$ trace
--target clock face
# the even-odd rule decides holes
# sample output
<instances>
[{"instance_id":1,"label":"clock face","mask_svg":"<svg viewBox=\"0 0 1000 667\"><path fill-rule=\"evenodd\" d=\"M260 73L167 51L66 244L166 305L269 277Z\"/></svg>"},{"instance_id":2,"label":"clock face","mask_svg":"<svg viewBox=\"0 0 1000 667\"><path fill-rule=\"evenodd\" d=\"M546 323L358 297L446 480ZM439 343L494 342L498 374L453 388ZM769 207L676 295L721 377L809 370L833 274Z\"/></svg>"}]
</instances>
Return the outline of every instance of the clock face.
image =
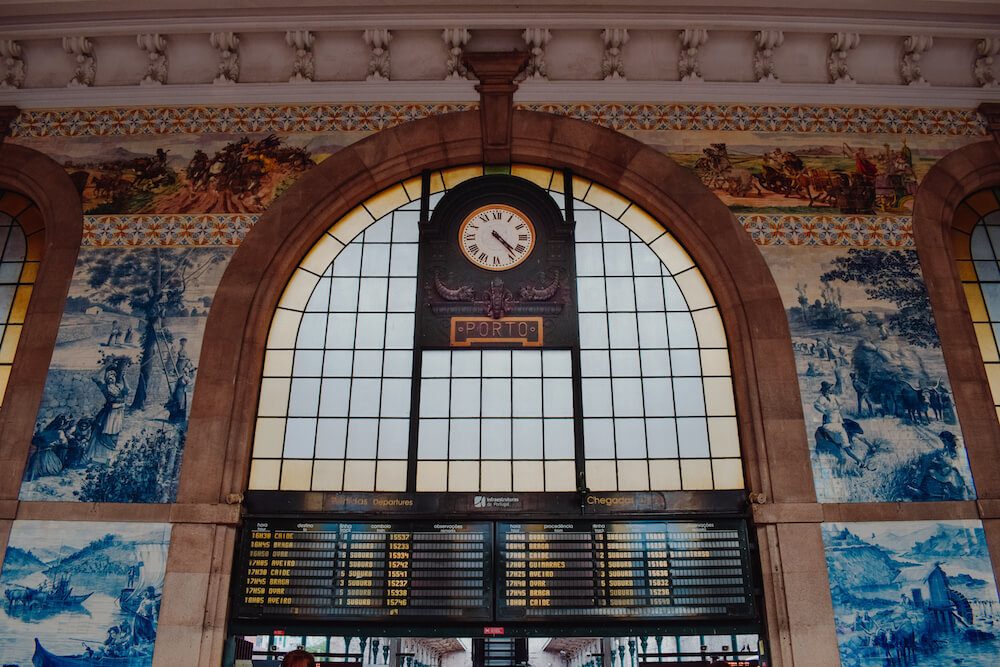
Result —
<instances>
[{"instance_id":1,"label":"clock face","mask_svg":"<svg viewBox=\"0 0 1000 667\"><path fill-rule=\"evenodd\" d=\"M459 245L466 258L475 265L481 268L494 271L502 271L510 269L524 262L532 252L535 242L535 233L533 225L526 215L511 206L500 204L490 204L472 211L465 219L459 229Z\"/></svg>"}]
</instances>

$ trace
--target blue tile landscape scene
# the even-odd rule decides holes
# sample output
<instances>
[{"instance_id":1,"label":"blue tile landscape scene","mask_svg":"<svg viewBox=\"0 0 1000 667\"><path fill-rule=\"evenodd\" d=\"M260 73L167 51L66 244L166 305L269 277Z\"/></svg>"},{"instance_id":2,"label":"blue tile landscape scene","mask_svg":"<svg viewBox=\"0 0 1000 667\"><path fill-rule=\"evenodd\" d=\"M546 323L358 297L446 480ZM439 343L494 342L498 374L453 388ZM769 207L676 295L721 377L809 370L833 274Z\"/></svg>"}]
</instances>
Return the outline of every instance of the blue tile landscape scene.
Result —
<instances>
[{"instance_id":1,"label":"blue tile landscape scene","mask_svg":"<svg viewBox=\"0 0 1000 667\"><path fill-rule=\"evenodd\" d=\"M0 576L0 651L3 666L33 667L147 667L151 665L157 627L170 534L170 524L15 521Z\"/></svg>"},{"instance_id":2,"label":"blue tile landscape scene","mask_svg":"<svg viewBox=\"0 0 1000 667\"><path fill-rule=\"evenodd\" d=\"M21 500L76 500L90 502L172 502L175 496L203 332L214 292L233 251L219 248L146 247L130 249L85 248L80 253L47 379L20 493Z\"/></svg>"},{"instance_id":3,"label":"blue tile landscape scene","mask_svg":"<svg viewBox=\"0 0 1000 667\"><path fill-rule=\"evenodd\" d=\"M823 524L822 531L833 602L838 642L843 667L953 667L957 665L984 667L1000 664L1000 605L983 529L979 521L924 521L916 522L848 523Z\"/></svg>"},{"instance_id":4,"label":"blue tile landscape scene","mask_svg":"<svg viewBox=\"0 0 1000 667\"><path fill-rule=\"evenodd\" d=\"M824 248L768 247L762 249L781 292L791 333L818 501L823 502L928 502L976 498L948 374L916 252L869 248Z\"/></svg>"}]
</instances>

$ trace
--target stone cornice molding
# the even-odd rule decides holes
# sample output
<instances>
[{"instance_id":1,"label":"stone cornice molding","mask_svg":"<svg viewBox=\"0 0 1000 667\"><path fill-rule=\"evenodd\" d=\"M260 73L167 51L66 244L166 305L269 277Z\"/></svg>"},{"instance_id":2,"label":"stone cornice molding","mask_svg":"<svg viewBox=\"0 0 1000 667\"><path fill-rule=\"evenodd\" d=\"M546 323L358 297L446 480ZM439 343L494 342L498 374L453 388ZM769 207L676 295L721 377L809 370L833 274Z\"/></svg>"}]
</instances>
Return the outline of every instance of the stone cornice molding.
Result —
<instances>
[{"instance_id":1,"label":"stone cornice molding","mask_svg":"<svg viewBox=\"0 0 1000 667\"><path fill-rule=\"evenodd\" d=\"M24 18L22 13L8 14L0 8L3 26L0 36L21 39L57 38L82 32L92 36L132 35L144 32L175 33L200 33L208 31L267 32L301 29L306 23L313 32L369 29L375 15L379 25L391 30L441 28L448 25L460 25L471 29L524 29L527 20L534 26L543 25L551 29L604 29L612 19L615 25L640 27L650 30L680 30L695 25L711 30L757 31L764 17L769 28L791 32L853 32L902 36L925 33L941 37L983 38L983 34L1000 30L1000 11L992 14L920 13L908 7L895 12L821 12L805 9L780 12L747 12L744 8L730 7L724 11L679 12L670 10L642 11L627 7L600 12L577 8L572 12L538 11L525 6L510 12L491 6L488 12L441 11L420 13L410 12L358 12L338 14L328 10L297 12L288 9L271 15L249 11L208 13L195 17L157 15L139 19L126 15L115 19L65 14L42 18Z\"/></svg>"},{"instance_id":2,"label":"stone cornice molding","mask_svg":"<svg viewBox=\"0 0 1000 667\"><path fill-rule=\"evenodd\" d=\"M679 81L620 81L613 84L602 81L544 81L524 80L514 97L517 103L547 103L602 102L661 103L665 100L681 103L699 102L706 103L830 104L835 97L837 105L910 106L925 108L973 108L984 102L1000 102L1000 87L930 87L934 95L928 95L928 88L896 85L858 84L833 88L831 84L819 84L702 82L695 86ZM415 102L475 102L478 98L472 80L450 79L446 81L315 82L307 86L285 83L246 83L222 87L209 84L152 86L111 86L72 90L56 89L22 89L0 90L0 104L14 104L24 109L77 108L120 106L280 103Z\"/></svg>"}]
</instances>

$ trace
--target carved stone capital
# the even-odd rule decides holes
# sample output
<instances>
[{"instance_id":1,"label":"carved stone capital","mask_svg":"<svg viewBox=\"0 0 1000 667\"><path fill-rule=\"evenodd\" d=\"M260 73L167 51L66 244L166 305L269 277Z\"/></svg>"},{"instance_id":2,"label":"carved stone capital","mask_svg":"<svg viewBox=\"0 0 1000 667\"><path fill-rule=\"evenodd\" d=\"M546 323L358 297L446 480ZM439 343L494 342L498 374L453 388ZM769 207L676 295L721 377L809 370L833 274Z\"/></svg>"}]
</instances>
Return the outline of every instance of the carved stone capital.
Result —
<instances>
[{"instance_id":1,"label":"carved stone capital","mask_svg":"<svg viewBox=\"0 0 1000 667\"><path fill-rule=\"evenodd\" d=\"M602 37L605 47L604 55L602 63L602 75L604 80L625 80L624 63L622 55L622 49L629 39L628 29L624 28L607 28L602 31Z\"/></svg>"},{"instance_id":2,"label":"carved stone capital","mask_svg":"<svg viewBox=\"0 0 1000 667\"><path fill-rule=\"evenodd\" d=\"M513 94L518 86L515 79L529 61L529 54L522 51L511 52L468 52L463 57L465 64L479 80L476 90L480 93L480 111L483 147L483 161L487 164L510 164L513 110Z\"/></svg>"},{"instance_id":3,"label":"carved stone capital","mask_svg":"<svg viewBox=\"0 0 1000 667\"><path fill-rule=\"evenodd\" d=\"M912 86L925 86L930 85L922 75L919 64L922 54L931 49L933 45L933 37L929 35L911 35L903 40L903 53L900 64L900 72L903 83Z\"/></svg>"},{"instance_id":4,"label":"carved stone capital","mask_svg":"<svg viewBox=\"0 0 1000 667\"><path fill-rule=\"evenodd\" d=\"M389 46L392 36L388 29L369 29L364 31L363 36L365 42L371 52L366 80L371 81L388 81L390 77L390 61Z\"/></svg>"},{"instance_id":5,"label":"carved stone capital","mask_svg":"<svg viewBox=\"0 0 1000 667\"><path fill-rule=\"evenodd\" d=\"M313 51L315 36L311 31L305 30L286 31L285 38L286 43L294 52L294 57L291 75L288 82L295 83L312 82L315 74L315 61Z\"/></svg>"},{"instance_id":6,"label":"carved stone capital","mask_svg":"<svg viewBox=\"0 0 1000 667\"><path fill-rule=\"evenodd\" d=\"M96 73L96 59L94 53L93 43L86 37L64 37L62 43L64 51L75 57L76 67L73 76L66 87L89 87L93 85Z\"/></svg>"},{"instance_id":7,"label":"carved stone capital","mask_svg":"<svg viewBox=\"0 0 1000 667\"><path fill-rule=\"evenodd\" d=\"M974 76L977 82L980 87L995 87L999 85L997 78L993 70L994 57L1000 54L1000 37L991 37L982 39L977 42L977 58L974 65Z\"/></svg>"},{"instance_id":8,"label":"carved stone capital","mask_svg":"<svg viewBox=\"0 0 1000 667\"><path fill-rule=\"evenodd\" d=\"M708 31L704 29L692 28L681 30L678 34L680 45L678 64L678 73L681 81L690 82L702 82L699 59L699 48L708 42Z\"/></svg>"},{"instance_id":9,"label":"carved stone capital","mask_svg":"<svg viewBox=\"0 0 1000 667\"><path fill-rule=\"evenodd\" d=\"M239 35L232 32L218 32L210 34L210 43L219 53L219 62L217 68L218 74L212 83L218 85L226 85L235 84L239 78Z\"/></svg>"},{"instance_id":10,"label":"carved stone capital","mask_svg":"<svg viewBox=\"0 0 1000 667\"><path fill-rule=\"evenodd\" d=\"M0 89L15 89L20 88L23 84L25 76L25 64L22 58L22 49L19 43L13 40L0 40L0 58L2 58L5 69L3 77L0 81Z\"/></svg>"},{"instance_id":11,"label":"carved stone capital","mask_svg":"<svg viewBox=\"0 0 1000 667\"><path fill-rule=\"evenodd\" d=\"M551 34L548 28L527 28L522 33L522 38L530 52L530 59L527 66L521 76L522 79L547 80L547 76L545 60L545 47L551 39Z\"/></svg>"},{"instance_id":12,"label":"carved stone capital","mask_svg":"<svg viewBox=\"0 0 1000 667\"><path fill-rule=\"evenodd\" d=\"M167 40L159 34L137 34L137 44L139 48L147 53L148 61L145 77L140 81L140 85L161 85L167 83L167 61L166 50Z\"/></svg>"},{"instance_id":13,"label":"carved stone capital","mask_svg":"<svg viewBox=\"0 0 1000 667\"><path fill-rule=\"evenodd\" d=\"M860 42L860 34L840 32L830 36L830 50L827 60L827 66L829 81L836 84L854 84L856 80L850 75L847 59L848 52L858 46Z\"/></svg>"},{"instance_id":14,"label":"carved stone capital","mask_svg":"<svg viewBox=\"0 0 1000 667\"><path fill-rule=\"evenodd\" d=\"M446 64L447 72L445 79L463 79L469 76L468 70L462 60L463 51L471 39L471 32L464 28L447 28L442 31L442 38L449 53Z\"/></svg>"},{"instance_id":15,"label":"carved stone capital","mask_svg":"<svg viewBox=\"0 0 1000 667\"><path fill-rule=\"evenodd\" d=\"M773 51L782 45L784 38L783 31L777 30L762 30L755 33L755 41L756 47L753 59L753 70L756 81L763 83L775 83L780 81L775 72L773 57Z\"/></svg>"},{"instance_id":16,"label":"carved stone capital","mask_svg":"<svg viewBox=\"0 0 1000 667\"><path fill-rule=\"evenodd\" d=\"M984 118L987 130L993 137L996 141L1000 142L1000 103L983 103L978 107L977 111Z\"/></svg>"},{"instance_id":17,"label":"carved stone capital","mask_svg":"<svg viewBox=\"0 0 1000 667\"><path fill-rule=\"evenodd\" d=\"M12 124L19 114L21 110L15 106L0 106L0 141L3 141L10 133Z\"/></svg>"}]
</instances>

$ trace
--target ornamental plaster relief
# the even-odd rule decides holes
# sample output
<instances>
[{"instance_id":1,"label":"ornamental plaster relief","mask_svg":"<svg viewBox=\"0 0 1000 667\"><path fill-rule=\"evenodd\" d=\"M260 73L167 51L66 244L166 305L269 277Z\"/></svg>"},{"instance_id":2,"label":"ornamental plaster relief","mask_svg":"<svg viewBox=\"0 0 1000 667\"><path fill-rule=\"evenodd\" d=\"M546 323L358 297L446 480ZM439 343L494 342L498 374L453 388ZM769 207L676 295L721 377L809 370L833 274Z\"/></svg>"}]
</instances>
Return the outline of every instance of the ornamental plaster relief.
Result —
<instances>
[{"instance_id":1,"label":"ornamental plaster relief","mask_svg":"<svg viewBox=\"0 0 1000 667\"><path fill-rule=\"evenodd\" d=\"M957 35L942 28L942 45L935 49L933 30L901 34L881 28L830 32L817 27L789 28L778 23L761 30L736 29L720 30L691 25L675 30L656 28L640 23L565 29L557 21L546 27L478 29L478 24L430 29L257 30L242 37L235 31L203 33L217 56L193 47L195 33L141 32L129 39L96 31L87 37L66 35L56 56L53 42L14 34L0 41L0 101L26 108L109 106L120 104L180 103L203 99L206 82L238 87L213 91L213 99L244 103L248 101L474 101L474 87L457 85L468 79L460 60L475 32L479 50L507 50L515 46L529 52L531 58L521 77L531 83L517 92L520 100L588 101L607 98L606 81L615 81L615 95L635 102L668 99L688 101L773 101L853 104L933 103L943 106L975 106L984 101L1000 100L994 61L1000 47L1000 25L992 35L981 28ZM52 83L67 75L75 91L58 91ZM97 40L102 54L100 77L96 77ZM398 52L395 72L391 66L390 41ZM936 88L931 99L918 90L927 85ZM64 51L73 57L73 69L67 72ZM149 61L137 73L138 54ZM323 86L287 86L309 81ZM679 84L705 82L696 89ZM144 85L141 91L128 90L137 83ZM781 82L780 96L770 88ZM746 86L761 83L756 92Z\"/></svg>"}]
</instances>

